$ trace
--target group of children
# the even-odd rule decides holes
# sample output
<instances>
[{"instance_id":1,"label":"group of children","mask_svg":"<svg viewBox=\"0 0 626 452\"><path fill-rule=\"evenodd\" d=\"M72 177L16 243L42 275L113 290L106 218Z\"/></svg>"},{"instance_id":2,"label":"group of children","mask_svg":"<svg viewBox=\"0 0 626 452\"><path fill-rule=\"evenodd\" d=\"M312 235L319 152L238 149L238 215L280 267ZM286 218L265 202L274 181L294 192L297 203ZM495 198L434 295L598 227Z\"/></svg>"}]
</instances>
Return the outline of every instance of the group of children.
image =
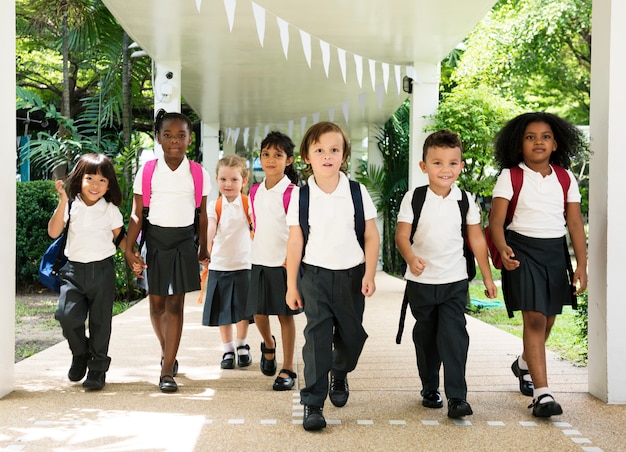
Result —
<instances>
[{"instance_id":1,"label":"group of children","mask_svg":"<svg viewBox=\"0 0 626 452\"><path fill-rule=\"evenodd\" d=\"M284 363L272 386L277 392L293 388L297 377L293 361L296 333L294 315L304 312L306 319L303 352L305 383L300 391L305 431L325 428L323 408L327 395L337 408L346 405L349 396L348 373L354 370L368 335L362 325L365 297L374 294L379 244L375 207L366 189L344 175L351 148L346 134L332 122L316 122L304 135L299 153L311 174L301 188L293 166L295 145L287 135L272 131L261 143L260 160L266 179L250 188L250 197L243 194L249 178L245 159L231 155L218 161L216 176L220 197L207 205L206 197L210 188L209 175L184 156L191 141L191 122L183 114L158 112L154 131L164 156L140 169L135 179L133 208L126 238L119 209L121 194L110 159L97 154L83 156L67 179L66 191L58 180L59 204L49 223L49 235L58 236L70 218L66 255L70 262L61 270L62 284L57 315L73 355L68 379L82 382L86 388L101 389L105 384L115 282L112 257L117 244L124 252L128 264L140 278L146 272L152 325L161 347L160 390L175 393L185 293L200 289L199 263L209 269L202 325L219 327L224 350L221 368L248 367L252 362L247 336L249 323L255 323L262 337L260 367L264 375L275 376L277 342L271 332L269 316L279 317ZM493 195L489 229L503 262L502 287L509 314L521 309L524 323L523 351L511 366L523 394L533 396L532 415L543 418L563 413L547 385L545 344L557 313L587 287L586 246L577 181L567 167L584 139L575 127L551 113L528 113L513 119L501 130L496 141L496 160L501 170ZM458 188L455 182L463 168L461 140L455 133L443 129L426 138L420 168L429 178L418 213L415 208L416 192L409 191L401 202L395 242L407 265L405 297L416 320L413 335L424 407L443 408L438 379L442 363L449 418L471 415L465 376L469 340L464 313L467 300L471 249L481 271L487 297L494 298L498 292L492 278L480 211L472 196ZM568 230L578 266L569 278L567 270L571 265L564 236ZM88 315L90 335L87 339L84 324ZM145 254L136 244L140 235Z\"/></svg>"}]
</instances>

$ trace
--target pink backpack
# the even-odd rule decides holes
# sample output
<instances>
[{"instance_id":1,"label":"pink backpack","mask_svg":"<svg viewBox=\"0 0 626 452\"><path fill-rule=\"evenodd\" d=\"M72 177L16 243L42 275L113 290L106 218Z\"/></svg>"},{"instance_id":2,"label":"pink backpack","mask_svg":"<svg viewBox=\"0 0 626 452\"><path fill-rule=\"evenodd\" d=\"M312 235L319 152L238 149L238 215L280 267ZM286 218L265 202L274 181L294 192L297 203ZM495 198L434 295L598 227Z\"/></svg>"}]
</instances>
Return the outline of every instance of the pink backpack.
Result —
<instances>
[{"instance_id":1,"label":"pink backpack","mask_svg":"<svg viewBox=\"0 0 626 452\"><path fill-rule=\"evenodd\" d=\"M257 191L261 183L256 183L251 186L249 192L249 196L251 204L253 221L254 226L256 226L256 221L254 205L254 199ZM283 193L283 204L285 213L287 213L292 191L296 184L290 183Z\"/></svg>"}]
</instances>

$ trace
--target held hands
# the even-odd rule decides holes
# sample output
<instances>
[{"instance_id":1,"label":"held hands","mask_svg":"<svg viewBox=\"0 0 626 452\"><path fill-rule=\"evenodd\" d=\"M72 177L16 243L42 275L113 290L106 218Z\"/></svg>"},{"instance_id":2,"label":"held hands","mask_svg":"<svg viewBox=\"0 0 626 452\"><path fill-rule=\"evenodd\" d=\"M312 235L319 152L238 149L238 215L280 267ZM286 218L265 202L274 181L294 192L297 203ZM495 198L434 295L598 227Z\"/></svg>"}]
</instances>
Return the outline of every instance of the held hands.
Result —
<instances>
[{"instance_id":1,"label":"held hands","mask_svg":"<svg viewBox=\"0 0 626 452\"><path fill-rule=\"evenodd\" d=\"M129 266L132 270L135 275L139 278L143 278L142 271L148 267L143 260L142 260L138 251L130 251L126 250L125 253L125 257L127 262Z\"/></svg>"},{"instance_id":2,"label":"held hands","mask_svg":"<svg viewBox=\"0 0 626 452\"><path fill-rule=\"evenodd\" d=\"M414 256L409 266L411 273L417 276L420 276L423 272L426 266L426 262L418 256Z\"/></svg>"}]
</instances>

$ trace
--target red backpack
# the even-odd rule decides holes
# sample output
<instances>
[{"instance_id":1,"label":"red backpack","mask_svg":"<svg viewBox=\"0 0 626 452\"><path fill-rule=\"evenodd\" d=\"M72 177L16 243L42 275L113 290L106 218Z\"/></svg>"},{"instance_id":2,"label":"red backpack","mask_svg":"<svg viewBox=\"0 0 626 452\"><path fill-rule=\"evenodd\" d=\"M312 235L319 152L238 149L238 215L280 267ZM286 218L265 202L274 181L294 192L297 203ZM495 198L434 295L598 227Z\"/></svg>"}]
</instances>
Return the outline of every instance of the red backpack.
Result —
<instances>
[{"instance_id":1,"label":"red backpack","mask_svg":"<svg viewBox=\"0 0 626 452\"><path fill-rule=\"evenodd\" d=\"M504 225L505 229L512 220L519 196L523 183L523 170L519 166L510 167L510 174L513 191L513 196L509 202ZM491 258L493 265L496 269L503 269L502 260L497 248L493 242L488 225L484 230L489 254ZM566 209L567 195L571 182L569 175L565 169L556 165L551 165L554 170L563 190L564 198L564 213ZM491 207L487 218L491 218Z\"/></svg>"}]
</instances>

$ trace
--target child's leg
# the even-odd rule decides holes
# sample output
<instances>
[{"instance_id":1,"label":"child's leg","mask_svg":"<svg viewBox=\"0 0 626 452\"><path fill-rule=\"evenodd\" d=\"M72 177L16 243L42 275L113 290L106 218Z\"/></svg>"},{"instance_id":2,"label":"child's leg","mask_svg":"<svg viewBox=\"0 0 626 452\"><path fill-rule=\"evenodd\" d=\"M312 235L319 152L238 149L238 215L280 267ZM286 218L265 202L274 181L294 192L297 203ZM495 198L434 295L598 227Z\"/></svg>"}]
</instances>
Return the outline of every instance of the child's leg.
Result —
<instances>
[{"instance_id":1,"label":"child's leg","mask_svg":"<svg viewBox=\"0 0 626 452\"><path fill-rule=\"evenodd\" d=\"M226 347L226 344L231 344L231 350L224 349L225 352L230 351L234 351L233 334L233 327L230 323L229 325L220 325L219 330L222 342Z\"/></svg>"},{"instance_id":2,"label":"child's leg","mask_svg":"<svg viewBox=\"0 0 626 452\"><path fill-rule=\"evenodd\" d=\"M278 317L281 327L281 331L283 351L283 363L282 368L295 372L293 359L295 346L296 331L294 315L279 315ZM287 373L281 373L278 375L284 378L289 376Z\"/></svg>"},{"instance_id":3,"label":"child's leg","mask_svg":"<svg viewBox=\"0 0 626 452\"><path fill-rule=\"evenodd\" d=\"M161 356L164 357L165 347L166 315L165 306L166 297L153 294L149 294L150 312L150 318L154 332L155 332L161 348Z\"/></svg>"},{"instance_id":4,"label":"child's leg","mask_svg":"<svg viewBox=\"0 0 626 452\"><path fill-rule=\"evenodd\" d=\"M113 260L111 259L101 263L93 264L98 266L94 280L88 294L90 303L89 308L89 347L92 355L92 359L89 363L89 370L104 372L108 371L111 359L108 354L111 332L112 316L112 312L115 295L115 277Z\"/></svg>"},{"instance_id":5,"label":"child's leg","mask_svg":"<svg viewBox=\"0 0 626 452\"><path fill-rule=\"evenodd\" d=\"M163 334L164 340L163 359L161 375L173 375L174 364L182 335L184 312L184 294L178 294L165 297L165 313L163 321Z\"/></svg>"},{"instance_id":6,"label":"child's leg","mask_svg":"<svg viewBox=\"0 0 626 452\"><path fill-rule=\"evenodd\" d=\"M250 322L247 320L242 320L236 323L237 339L241 341L246 341Z\"/></svg>"},{"instance_id":7,"label":"child's leg","mask_svg":"<svg viewBox=\"0 0 626 452\"><path fill-rule=\"evenodd\" d=\"M555 320L555 316L547 317L541 313L534 311L522 311L523 323L523 339L524 349L523 356L528 365L535 389L548 387L545 344Z\"/></svg>"},{"instance_id":8,"label":"child's leg","mask_svg":"<svg viewBox=\"0 0 626 452\"><path fill-rule=\"evenodd\" d=\"M444 383L446 398L451 399L467 400L467 388L465 375L467 358L469 346L469 337L466 327L465 310L468 286L467 280L453 283L440 285L438 291L440 293L439 316L437 332L437 345L444 368Z\"/></svg>"},{"instance_id":9,"label":"child's leg","mask_svg":"<svg viewBox=\"0 0 626 452\"><path fill-rule=\"evenodd\" d=\"M272 336L270 323L268 315L254 314L254 320L255 324L258 330L261 335L266 348L271 349L275 349L276 345ZM276 357L274 353L269 353L264 355L267 360L272 360Z\"/></svg>"}]
</instances>

